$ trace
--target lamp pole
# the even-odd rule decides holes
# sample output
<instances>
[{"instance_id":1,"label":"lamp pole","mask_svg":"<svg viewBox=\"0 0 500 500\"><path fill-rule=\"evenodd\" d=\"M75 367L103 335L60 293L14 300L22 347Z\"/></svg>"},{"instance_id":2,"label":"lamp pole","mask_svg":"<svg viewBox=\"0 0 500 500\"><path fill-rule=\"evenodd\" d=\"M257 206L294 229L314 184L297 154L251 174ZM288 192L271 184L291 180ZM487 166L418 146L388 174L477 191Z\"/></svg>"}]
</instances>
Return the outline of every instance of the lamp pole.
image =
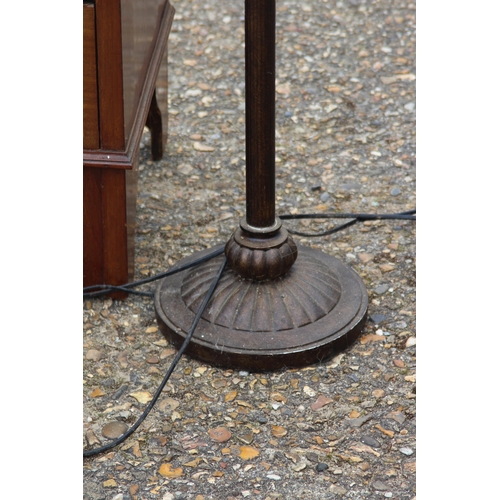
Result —
<instances>
[{"instance_id":1,"label":"lamp pole","mask_svg":"<svg viewBox=\"0 0 500 500\"><path fill-rule=\"evenodd\" d=\"M276 9L275 0L245 0L246 158L246 213L225 245L224 251L229 269L223 275L185 353L215 365L243 368L260 371L316 363L353 342L361 332L367 317L368 295L360 277L336 258L305 246L297 246L275 212L275 43ZM178 346L183 343L201 301L209 289L220 265L216 258L198 266L166 278L157 289L155 300L157 321L164 336ZM205 256L207 251L203 251L184 261Z\"/></svg>"}]
</instances>

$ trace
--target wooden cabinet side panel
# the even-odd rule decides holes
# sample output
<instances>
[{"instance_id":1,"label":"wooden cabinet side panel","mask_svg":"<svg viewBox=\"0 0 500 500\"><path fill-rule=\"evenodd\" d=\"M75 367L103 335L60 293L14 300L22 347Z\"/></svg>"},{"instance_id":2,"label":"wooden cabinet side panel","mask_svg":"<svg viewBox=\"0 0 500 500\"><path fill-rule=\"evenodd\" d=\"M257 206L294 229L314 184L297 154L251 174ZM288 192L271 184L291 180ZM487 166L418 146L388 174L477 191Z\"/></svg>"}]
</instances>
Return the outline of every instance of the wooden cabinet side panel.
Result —
<instances>
[{"instance_id":1,"label":"wooden cabinet side panel","mask_svg":"<svg viewBox=\"0 0 500 500\"><path fill-rule=\"evenodd\" d=\"M128 257L127 206L126 183L126 171L114 169L102 169L102 213L103 235L103 258L104 278L106 283L116 285L126 284L129 280Z\"/></svg>"},{"instance_id":2,"label":"wooden cabinet side panel","mask_svg":"<svg viewBox=\"0 0 500 500\"><path fill-rule=\"evenodd\" d=\"M101 169L91 168L83 168L83 287L87 286L104 283L103 268L103 241L102 210Z\"/></svg>"},{"instance_id":3,"label":"wooden cabinet side panel","mask_svg":"<svg viewBox=\"0 0 500 500\"><path fill-rule=\"evenodd\" d=\"M95 9L93 4L83 4L83 147L87 149L99 149L99 115L98 106L96 45L95 22Z\"/></svg>"},{"instance_id":4,"label":"wooden cabinet side panel","mask_svg":"<svg viewBox=\"0 0 500 500\"><path fill-rule=\"evenodd\" d=\"M128 142L131 134L147 76L148 71L151 71L150 64L153 52L157 42L160 25L166 2L165 0L146 0L139 2L132 0L121 0L122 32L123 89L124 97L124 114L125 136Z\"/></svg>"},{"instance_id":5,"label":"wooden cabinet side panel","mask_svg":"<svg viewBox=\"0 0 500 500\"><path fill-rule=\"evenodd\" d=\"M100 145L102 149L117 150L123 151L125 147L124 126L123 92L121 22L120 0L95 0L96 16L98 86L99 94Z\"/></svg>"}]
</instances>

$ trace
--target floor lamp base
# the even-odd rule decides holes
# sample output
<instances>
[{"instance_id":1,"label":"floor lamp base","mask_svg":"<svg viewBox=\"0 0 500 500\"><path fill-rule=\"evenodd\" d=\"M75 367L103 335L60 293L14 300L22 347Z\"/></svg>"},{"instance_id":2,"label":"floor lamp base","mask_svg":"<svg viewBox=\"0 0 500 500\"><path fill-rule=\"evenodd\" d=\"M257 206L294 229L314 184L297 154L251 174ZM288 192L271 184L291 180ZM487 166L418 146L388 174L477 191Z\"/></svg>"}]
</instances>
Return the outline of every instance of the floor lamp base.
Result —
<instances>
[{"instance_id":1,"label":"floor lamp base","mask_svg":"<svg viewBox=\"0 0 500 500\"><path fill-rule=\"evenodd\" d=\"M324 361L353 342L360 334L367 318L368 296L363 282L357 273L336 258L314 249L298 245L298 258L286 276L268 281L245 280L227 267L200 321L186 352L189 356L216 366L243 369L254 372L276 370L289 367L301 367ZM199 265L161 280L155 294L156 319L163 335L178 348L182 345L196 313L220 266L223 257L219 256ZM178 265L184 265L223 245L194 254L180 261Z\"/></svg>"}]
</instances>

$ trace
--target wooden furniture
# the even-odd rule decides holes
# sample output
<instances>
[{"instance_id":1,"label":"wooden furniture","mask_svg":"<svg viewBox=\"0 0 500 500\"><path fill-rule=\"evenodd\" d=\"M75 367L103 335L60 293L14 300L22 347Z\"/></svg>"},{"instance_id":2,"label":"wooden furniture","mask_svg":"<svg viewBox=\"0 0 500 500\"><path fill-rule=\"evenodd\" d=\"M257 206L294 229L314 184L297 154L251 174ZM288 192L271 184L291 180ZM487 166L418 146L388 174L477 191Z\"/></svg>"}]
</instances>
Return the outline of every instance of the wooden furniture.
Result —
<instances>
[{"instance_id":1,"label":"wooden furniture","mask_svg":"<svg viewBox=\"0 0 500 500\"><path fill-rule=\"evenodd\" d=\"M168 0L95 0L83 2L83 49L84 53L83 70L84 75L83 94L83 233L84 257L83 264L84 286L103 283L117 285L123 284L133 279L134 265L134 243L138 156L140 141L145 125L151 130L153 160L161 159L167 136L167 60L168 56L167 43L175 11Z\"/></svg>"}]
</instances>

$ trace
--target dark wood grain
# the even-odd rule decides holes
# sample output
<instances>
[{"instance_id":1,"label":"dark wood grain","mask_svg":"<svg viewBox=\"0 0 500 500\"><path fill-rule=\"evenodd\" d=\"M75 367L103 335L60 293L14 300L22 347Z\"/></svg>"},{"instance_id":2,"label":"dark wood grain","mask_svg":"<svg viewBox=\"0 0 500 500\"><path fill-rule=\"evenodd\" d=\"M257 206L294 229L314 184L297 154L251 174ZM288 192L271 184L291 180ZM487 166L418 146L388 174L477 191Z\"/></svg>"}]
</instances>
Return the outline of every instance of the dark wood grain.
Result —
<instances>
[{"instance_id":1,"label":"dark wood grain","mask_svg":"<svg viewBox=\"0 0 500 500\"><path fill-rule=\"evenodd\" d=\"M137 172L140 141L148 115L152 109L150 123L153 130L153 155L155 160L161 159L166 137L166 105L162 109L153 97L156 83L161 85L161 102L166 104L166 68L160 74L161 66L166 65L167 43L175 11L168 0L96 0L93 4L84 4L84 89L88 89L84 97L84 132L83 156L84 178L84 286L105 283L115 285L123 284L133 279L134 265L135 214L137 193ZM113 294L117 299L125 294Z\"/></svg>"},{"instance_id":2,"label":"dark wood grain","mask_svg":"<svg viewBox=\"0 0 500 500\"><path fill-rule=\"evenodd\" d=\"M125 150L124 121L123 95L122 51L121 34L120 0L95 0L97 40L97 64L99 93L100 137L101 147L105 149L120 150Z\"/></svg>"},{"instance_id":3,"label":"dark wood grain","mask_svg":"<svg viewBox=\"0 0 500 500\"><path fill-rule=\"evenodd\" d=\"M83 255L83 287L103 283L103 233L101 211L102 213L101 186L101 169L83 168L83 246L84 250Z\"/></svg>"},{"instance_id":4,"label":"dark wood grain","mask_svg":"<svg viewBox=\"0 0 500 500\"><path fill-rule=\"evenodd\" d=\"M125 170L102 169L102 211L103 241L103 279L105 283L114 284L123 284L129 282L127 244L126 195Z\"/></svg>"},{"instance_id":5,"label":"dark wood grain","mask_svg":"<svg viewBox=\"0 0 500 500\"><path fill-rule=\"evenodd\" d=\"M99 116L98 103L96 54L95 31L95 10L93 4L84 4L83 7L83 148L95 149L99 148Z\"/></svg>"}]
</instances>

